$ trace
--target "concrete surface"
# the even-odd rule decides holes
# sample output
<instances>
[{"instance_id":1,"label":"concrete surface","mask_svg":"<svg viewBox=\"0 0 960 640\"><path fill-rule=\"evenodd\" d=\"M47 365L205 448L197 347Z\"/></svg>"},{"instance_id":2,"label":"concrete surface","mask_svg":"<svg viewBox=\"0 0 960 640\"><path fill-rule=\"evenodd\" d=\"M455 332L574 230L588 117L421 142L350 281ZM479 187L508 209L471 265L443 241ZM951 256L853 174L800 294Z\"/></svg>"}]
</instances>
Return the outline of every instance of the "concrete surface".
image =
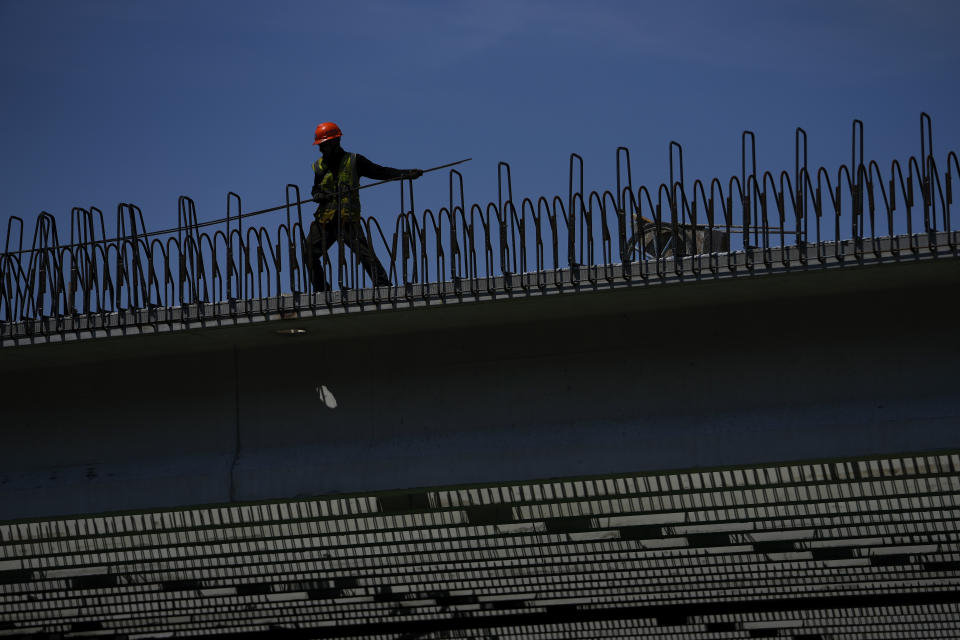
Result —
<instances>
[{"instance_id":1,"label":"concrete surface","mask_svg":"<svg viewBox=\"0 0 960 640\"><path fill-rule=\"evenodd\" d=\"M960 261L950 259L612 291L350 316L335 316L169 334L9 349L0 354L0 520L387 489L936 450L960 445L960 398L957 372L960 350L953 304L960 282ZM278 335L278 329L306 328L304 335Z\"/></svg>"}]
</instances>

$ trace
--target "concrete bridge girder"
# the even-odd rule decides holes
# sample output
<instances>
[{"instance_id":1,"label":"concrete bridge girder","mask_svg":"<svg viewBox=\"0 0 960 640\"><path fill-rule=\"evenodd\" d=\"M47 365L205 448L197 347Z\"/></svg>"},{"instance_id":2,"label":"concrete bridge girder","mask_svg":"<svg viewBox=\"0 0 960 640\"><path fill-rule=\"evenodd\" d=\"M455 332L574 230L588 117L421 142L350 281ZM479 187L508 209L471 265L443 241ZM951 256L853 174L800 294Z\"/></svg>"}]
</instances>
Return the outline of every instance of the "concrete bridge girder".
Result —
<instances>
[{"instance_id":1,"label":"concrete bridge girder","mask_svg":"<svg viewBox=\"0 0 960 640\"><path fill-rule=\"evenodd\" d=\"M185 333L16 349L0 368L4 446L0 453L1 520L68 514L403 488L877 454L957 447L956 427L960 422L955 375L960 347L947 305L960 278L955 259L712 282L705 282L362 315L322 317ZM303 335L277 335L278 328L306 328Z\"/></svg>"}]
</instances>

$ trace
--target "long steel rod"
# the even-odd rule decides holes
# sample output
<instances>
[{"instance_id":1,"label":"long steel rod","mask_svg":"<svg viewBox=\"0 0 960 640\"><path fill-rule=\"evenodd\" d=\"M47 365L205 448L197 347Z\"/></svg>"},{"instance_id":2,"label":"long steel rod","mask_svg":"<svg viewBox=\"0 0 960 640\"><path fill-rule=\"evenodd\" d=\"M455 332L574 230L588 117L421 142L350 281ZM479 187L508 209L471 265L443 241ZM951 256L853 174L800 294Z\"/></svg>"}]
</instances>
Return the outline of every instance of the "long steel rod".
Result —
<instances>
[{"instance_id":1,"label":"long steel rod","mask_svg":"<svg viewBox=\"0 0 960 640\"><path fill-rule=\"evenodd\" d=\"M246 213L242 213L237 216L227 217L201 222L193 222L189 228L196 229L216 225L239 219L244 219L263 214L277 211L291 207L314 202L312 198L302 200ZM63 245L59 245L60 249L76 246L86 246L116 242L123 242L125 238L118 237L109 239L91 240L86 242ZM341 193L349 193L408 178L401 176L371 183L350 189L344 189ZM145 238L173 234L184 229L179 226L171 228L137 234L137 238ZM472 157L423 170L423 174L465 163L472 160ZM32 248L23 250L7 252L2 255L12 255L31 252Z\"/></svg>"}]
</instances>

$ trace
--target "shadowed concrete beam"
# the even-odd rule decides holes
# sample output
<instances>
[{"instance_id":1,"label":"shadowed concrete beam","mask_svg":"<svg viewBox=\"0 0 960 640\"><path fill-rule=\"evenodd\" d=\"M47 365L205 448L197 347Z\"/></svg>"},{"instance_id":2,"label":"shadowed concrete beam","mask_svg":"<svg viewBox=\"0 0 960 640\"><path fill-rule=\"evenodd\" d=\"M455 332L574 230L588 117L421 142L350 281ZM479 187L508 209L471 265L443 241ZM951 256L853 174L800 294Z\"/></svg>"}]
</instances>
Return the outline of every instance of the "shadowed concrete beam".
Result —
<instances>
[{"instance_id":1,"label":"shadowed concrete beam","mask_svg":"<svg viewBox=\"0 0 960 640\"><path fill-rule=\"evenodd\" d=\"M385 313L317 317L168 334L5 349L0 364L0 428L5 445L0 451L0 519L429 486L931 450L957 446L956 362L960 351L949 306L960 282L960 261L946 259L749 278L434 307ZM281 336L277 329L306 328L304 335Z\"/></svg>"}]
</instances>

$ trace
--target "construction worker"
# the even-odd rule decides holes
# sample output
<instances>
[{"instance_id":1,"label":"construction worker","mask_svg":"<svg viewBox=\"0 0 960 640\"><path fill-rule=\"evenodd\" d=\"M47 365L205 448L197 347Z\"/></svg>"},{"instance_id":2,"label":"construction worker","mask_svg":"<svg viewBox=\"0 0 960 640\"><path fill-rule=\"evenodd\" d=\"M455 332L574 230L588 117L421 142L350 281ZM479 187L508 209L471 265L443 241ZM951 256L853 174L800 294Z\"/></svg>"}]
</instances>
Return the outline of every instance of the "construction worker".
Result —
<instances>
[{"instance_id":1,"label":"construction worker","mask_svg":"<svg viewBox=\"0 0 960 640\"><path fill-rule=\"evenodd\" d=\"M341 241L352 250L375 286L387 286L391 284L388 274L374 253L360 218L359 177L381 180L404 178L418 179L424 171L417 169L400 170L375 164L361 155L344 151L340 146L341 130L334 122L323 122L316 127L314 145L318 146L321 157L313 163L314 181L312 192L313 199L319 204L306 241L305 256L315 292L329 289L323 267L324 256L335 241ZM341 198L337 202L338 187Z\"/></svg>"}]
</instances>

